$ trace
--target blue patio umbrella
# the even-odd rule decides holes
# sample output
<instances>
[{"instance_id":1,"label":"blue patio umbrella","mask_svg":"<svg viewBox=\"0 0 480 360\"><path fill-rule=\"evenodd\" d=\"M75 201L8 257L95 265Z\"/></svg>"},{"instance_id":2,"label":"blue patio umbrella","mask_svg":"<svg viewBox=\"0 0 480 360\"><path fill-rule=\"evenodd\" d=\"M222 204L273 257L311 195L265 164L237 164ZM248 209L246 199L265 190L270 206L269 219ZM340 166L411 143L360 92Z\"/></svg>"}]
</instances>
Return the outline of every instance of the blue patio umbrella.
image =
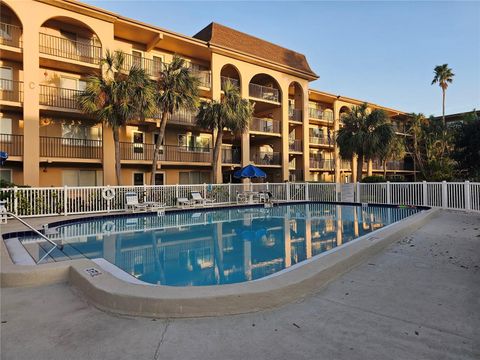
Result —
<instances>
[{"instance_id":1,"label":"blue patio umbrella","mask_svg":"<svg viewBox=\"0 0 480 360\"><path fill-rule=\"evenodd\" d=\"M0 151L0 166L3 166L8 158L8 153L4 152L5 151Z\"/></svg>"},{"instance_id":2,"label":"blue patio umbrella","mask_svg":"<svg viewBox=\"0 0 480 360\"><path fill-rule=\"evenodd\" d=\"M253 165L249 165L239 170L235 171L234 176L236 178L266 178L267 176L265 172L259 168Z\"/></svg>"}]
</instances>

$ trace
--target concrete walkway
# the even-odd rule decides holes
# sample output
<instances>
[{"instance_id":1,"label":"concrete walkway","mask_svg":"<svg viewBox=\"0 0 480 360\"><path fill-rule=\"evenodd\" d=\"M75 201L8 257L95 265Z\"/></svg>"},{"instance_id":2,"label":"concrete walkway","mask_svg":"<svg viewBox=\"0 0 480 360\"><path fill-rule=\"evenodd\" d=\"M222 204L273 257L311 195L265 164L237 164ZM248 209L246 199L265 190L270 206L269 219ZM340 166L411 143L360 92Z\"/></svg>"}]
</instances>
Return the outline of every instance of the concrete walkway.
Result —
<instances>
[{"instance_id":1,"label":"concrete walkway","mask_svg":"<svg viewBox=\"0 0 480 360\"><path fill-rule=\"evenodd\" d=\"M409 237L403 239L384 253L377 256L343 276L307 299L272 311L228 317L179 320L162 320L120 317L101 312L87 303L68 285L58 285L38 288L1 290L1 360L44 359L177 359L181 360L240 359L244 360L257 359L403 359L480 359L480 215L446 211Z\"/></svg>"}]
</instances>

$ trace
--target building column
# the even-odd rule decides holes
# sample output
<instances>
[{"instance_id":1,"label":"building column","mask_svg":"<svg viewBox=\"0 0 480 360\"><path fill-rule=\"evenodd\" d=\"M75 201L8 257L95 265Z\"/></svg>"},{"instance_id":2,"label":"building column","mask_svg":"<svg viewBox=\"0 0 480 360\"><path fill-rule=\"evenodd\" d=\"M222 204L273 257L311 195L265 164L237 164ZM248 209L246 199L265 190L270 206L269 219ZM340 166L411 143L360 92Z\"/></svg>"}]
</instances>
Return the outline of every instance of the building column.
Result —
<instances>
[{"instance_id":1,"label":"building column","mask_svg":"<svg viewBox=\"0 0 480 360\"><path fill-rule=\"evenodd\" d=\"M332 138L334 142L334 180L337 184L343 182L341 178L341 159L339 153L339 149L336 140L336 136L339 129L340 115L339 110L340 112L340 107L336 99L334 102L333 117L334 115L334 126L333 131Z\"/></svg>"},{"instance_id":2,"label":"building column","mask_svg":"<svg viewBox=\"0 0 480 360\"><path fill-rule=\"evenodd\" d=\"M309 134L309 92L307 87L303 94L302 120L303 126L302 124L303 136L303 153L302 157L303 165L303 173L304 181L310 181L310 168L309 157L310 152L309 141L310 143Z\"/></svg>"},{"instance_id":3,"label":"building column","mask_svg":"<svg viewBox=\"0 0 480 360\"><path fill-rule=\"evenodd\" d=\"M281 155L281 174L282 181L289 181L289 131L288 108L288 84L281 89L282 94L281 105L281 142L282 146Z\"/></svg>"},{"instance_id":4,"label":"building column","mask_svg":"<svg viewBox=\"0 0 480 360\"><path fill-rule=\"evenodd\" d=\"M40 186L40 173L39 169L40 153L40 130L39 99L40 84L39 79L39 28L35 21L29 22L24 22L23 33L23 43L29 45L23 47L23 68L24 84L23 95L24 99L23 106L24 133L23 172L23 185L35 186Z\"/></svg>"}]
</instances>

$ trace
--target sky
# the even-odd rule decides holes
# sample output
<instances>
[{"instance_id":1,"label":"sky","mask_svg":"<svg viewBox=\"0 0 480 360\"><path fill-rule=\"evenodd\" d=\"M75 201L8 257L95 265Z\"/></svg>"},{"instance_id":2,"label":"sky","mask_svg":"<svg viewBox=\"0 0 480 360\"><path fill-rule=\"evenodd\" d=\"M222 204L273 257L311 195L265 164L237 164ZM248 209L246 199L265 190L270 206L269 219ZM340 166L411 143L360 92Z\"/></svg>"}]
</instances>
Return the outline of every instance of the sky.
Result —
<instances>
[{"instance_id":1,"label":"sky","mask_svg":"<svg viewBox=\"0 0 480 360\"><path fill-rule=\"evenodd\" d=\"M311 88L359 99L408 112L421 112L427 115L441 115L441 88L437 85L431 85L435 65L447 63L455 74L454 80L447 90L446 101L446 114L480 109L480 2L382 1L325 2L317 1L209 1L154 1L84 0L84 2L148 23L183 34L192 36L213 21L247 33L296 51L305 54L312 69L321 77L310 84Z\"/></svg>"}]
</instances>

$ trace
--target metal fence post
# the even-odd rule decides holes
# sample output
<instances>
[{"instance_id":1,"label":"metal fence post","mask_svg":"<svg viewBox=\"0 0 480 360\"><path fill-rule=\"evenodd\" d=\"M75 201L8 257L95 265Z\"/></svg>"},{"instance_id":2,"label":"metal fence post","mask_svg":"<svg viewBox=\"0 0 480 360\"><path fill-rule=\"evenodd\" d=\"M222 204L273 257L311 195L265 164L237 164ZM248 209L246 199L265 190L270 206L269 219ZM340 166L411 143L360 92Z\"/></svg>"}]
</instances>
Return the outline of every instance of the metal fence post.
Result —
<instances>
[{"instance_id":1,"label":"metal fence post","mask_svg":"<svg viewBox=\"0 0 480 360\"><path fill-rule=\"evenodd\" d=\"M465 188L464 186L465 205L465 209L467 210L471 210L471 198L470 193L471 195L470 187L470 183L467 179L464 184Z\"/></svg>"},{"instance_id":2,"label":"metal fence post","mask_svg":"<svg viewBox=\"0 0 480 360\"><path fill-rule=\"evenodd\" d=\"M391 204L391 188L390 184L391 185L389 181L387 181L386 184L386 202L387 204Z\"/></svg>"},{"instance_id":3,"label":"metal fence post","mask_svg":"<svg viewBox=\"0 0 480 360\"><path fill-rule=\"evenodd\" d=\"M290 187L288 182L283 183L285 184L286 190L286 200L289 201L290 201Z\"/></svg>"},{"instance_id":4,"label":"metal fence post","mask_svg":"<svg viewBox=\"0 0 480 360\"><path fill-rule=\"evenodd\" d=\"M446 181L442 181L442 206L443 208L447 208L448 206L448 198L447 187L447 183Z\"/></svg>"},{"instance_id":5,"label":"metal fence post","mask_svg":"<svg viewBox=\"0 0 480 360\"><path fill-rule=\"evenodd\" d=\"M176 184L175 187L175 201L177 202L179 195L178 197L179 191L179 184Z\"/></svg>"},{"instance_id":6,"label":"metal fence post","mask_svg":"<svg viewBox=\"0 0 480 360\"><path fill-rule=\"evenodd\" d=\"M205 182L203 185L203 198L206 198L207 190L207 185Z\"/></svg>"},{"instance_id":7,"label":"metal fence post","mask_svg":"<svg viewBox=\"0 0 480 360\"><path fill-rule=\"evenodd\" d=\"M428 182L424 181L422 183L422 195L423 199L422 204L423 206L427 206L428 202L428 192L427 183Z\"/></svg>"},{"instance_id":8,"label":"metal fence post","mask_svg":"<svg viewBox=\"0 0 480 360\"><path fill-rule=\"evenodd\" d=\"M67 185L65 185L64 188L63 200L64 212L64 216L67 216L68 211L67 208L67 202L68 204L67 198L67 194L68 190L67 189Z\"/></svg>"},{"instance_id":9,"label":"metal fence post","mask_svg":"<svg viewBox=\"0 0 480 360\"><path fill-rule=\"evenodd\" d=\"M305 182L304 184L305 188L305 201L309 201L309 183Z\"/></svg>"},{"instance_id":10,"label":"metal fence post","mask_svg":"<svg viewBox=\"0 0 480 360\"><path fill-rule=\"evenodd\" d=\"M335 201L337 202L341 202L342 197L341 192L341 184L339 183L335 183L335 194L336 192Z\"/></svg>"},{"instance_id":11,"label":"metal fence post","mask_svg":"<svg viewBox=\"0 0 480 360\"><path fill-rule=\"evenodd\" d=\"M18 216L18 188L16 185L14 188L14 210L14 214Z\"/></svg>"},{"instance_id":12,"label":"metal fence post","mask_svg":"<svg viewBox=\"0 0 480 360\"><path fill-rule=\"evenodd\" d=\"M361 201L361 195L360 193L361 189L360 184L358 181L356 184L356 202L360 203Z\"/></svg>"}]
</instances>

